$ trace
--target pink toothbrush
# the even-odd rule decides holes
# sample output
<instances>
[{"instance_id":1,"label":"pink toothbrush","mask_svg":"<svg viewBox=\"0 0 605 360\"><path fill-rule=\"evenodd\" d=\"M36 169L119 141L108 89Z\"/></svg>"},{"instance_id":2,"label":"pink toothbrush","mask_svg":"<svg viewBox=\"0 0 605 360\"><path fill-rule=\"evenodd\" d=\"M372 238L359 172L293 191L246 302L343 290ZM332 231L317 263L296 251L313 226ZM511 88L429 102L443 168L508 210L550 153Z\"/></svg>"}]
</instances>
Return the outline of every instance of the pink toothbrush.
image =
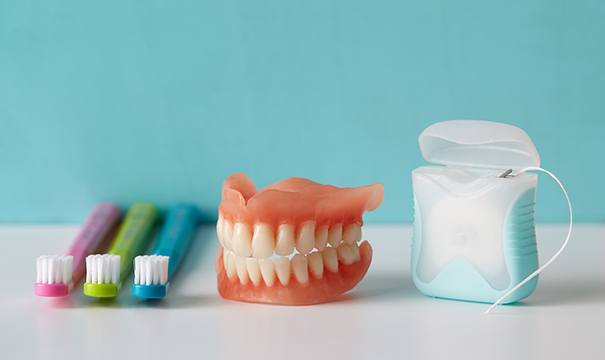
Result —
<instances>
[{"instance_id":1,"label":"pink toothbrush","mask_svg":"<svg viewBox=\"0 0 605 360\"><path fill-rule=\"evenodd\" d=\"M41 256L36 259L37 276L35 286L35 295L49 297L58 297L67 296L73 284L78 283L83 277L85 273L85 256L98 252L110 233L117 223L120 217L120 209L113 203L102 203L95 206L83 227L66 255L49 255Z\"/></svg>"}]
</instances>

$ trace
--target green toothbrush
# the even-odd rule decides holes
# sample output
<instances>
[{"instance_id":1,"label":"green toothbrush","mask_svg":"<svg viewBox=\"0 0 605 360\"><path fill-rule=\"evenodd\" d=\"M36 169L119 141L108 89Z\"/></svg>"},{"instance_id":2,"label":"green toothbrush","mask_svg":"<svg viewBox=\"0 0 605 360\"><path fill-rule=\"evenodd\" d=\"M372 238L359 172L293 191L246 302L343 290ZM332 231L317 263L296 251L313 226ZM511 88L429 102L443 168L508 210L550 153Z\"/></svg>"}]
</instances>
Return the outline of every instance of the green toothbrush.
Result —
<instances>
[{"instance_id":1,"label":"green toothbrush","mask_svg":"<svg viewBox=\"0 0 605 360\"><path fill-rule=\"evenodd\" d=\"M109 298L117 296L121 283L130 275L134 257L144 252L150 239L150 233L157 217L157 209L152 203L135 203L129 209L107 253L102 255L89 255L86 259L86 281L83 286L83 294L90 297Z\"/></svg>"}]
</instances>

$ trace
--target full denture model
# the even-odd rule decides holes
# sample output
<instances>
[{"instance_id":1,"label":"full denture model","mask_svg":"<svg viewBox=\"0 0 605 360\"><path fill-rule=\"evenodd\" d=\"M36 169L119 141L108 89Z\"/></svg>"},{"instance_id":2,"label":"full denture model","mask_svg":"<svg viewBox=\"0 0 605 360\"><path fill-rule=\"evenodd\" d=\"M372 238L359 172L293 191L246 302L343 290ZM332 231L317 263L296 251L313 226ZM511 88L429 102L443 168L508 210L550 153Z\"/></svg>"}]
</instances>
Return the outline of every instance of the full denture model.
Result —
<instances>
[{"instance_id":1,"label":"full denture model","mask_svg":"<svg viewBox=\"0 0 605 360\"><path fill-rule=\"evenodd\" d=\"M330 301L352 288L363 278L371 263L372 249L367 241L362 241L362 216L364 212L376 209L383 200L383 185L375 184L354 188L341 188L319 184L304 178L290 178L270 185L259 191L246 175L239 172L226 179L223 185L217 230L217 235L221 245L217 259L218 291L222 297L240 301L292 305L316 304Z\"/></svg>"}]
</instances>

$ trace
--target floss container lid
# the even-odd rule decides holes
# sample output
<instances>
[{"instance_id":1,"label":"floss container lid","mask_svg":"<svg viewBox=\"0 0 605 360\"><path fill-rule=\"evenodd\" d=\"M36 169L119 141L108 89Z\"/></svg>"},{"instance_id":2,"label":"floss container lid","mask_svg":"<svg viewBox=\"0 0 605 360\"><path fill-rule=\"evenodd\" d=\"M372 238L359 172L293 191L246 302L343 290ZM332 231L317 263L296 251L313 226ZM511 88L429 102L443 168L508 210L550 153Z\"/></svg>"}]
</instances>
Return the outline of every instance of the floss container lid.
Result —
<instances>
[{"instance_id":1,"label":"floss container lid","mask_svg":"<svg viewBox=\"0 0 605 360\"><path fill-rule=\"evenodd\" d=\"M521 129L511 125L494 122L478 120L451 120L434 124L425 129L419 136L419 146L424 159L431 163L437 164L476 168L501 169L517 169L528 166L540 166L540 157L533 143L527 133Z\"/></svg>"}]
</instances>

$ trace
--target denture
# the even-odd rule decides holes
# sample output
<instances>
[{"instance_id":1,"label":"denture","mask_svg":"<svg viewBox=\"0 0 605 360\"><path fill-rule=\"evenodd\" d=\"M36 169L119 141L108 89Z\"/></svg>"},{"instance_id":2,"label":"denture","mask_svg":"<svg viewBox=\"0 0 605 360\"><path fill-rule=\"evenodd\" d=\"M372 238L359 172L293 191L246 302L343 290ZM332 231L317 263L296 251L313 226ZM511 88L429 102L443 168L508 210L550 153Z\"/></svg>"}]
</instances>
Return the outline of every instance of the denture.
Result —
<instances>
[{"instance_id":1,"label":"denture","mask_svg":"<svg viewBox=\"0 0 605 360\"><path fill-rule=\"evenodd\" d=\"M353 188L340 188L329 185L323 185L304 178L290 178L277 182L257 191L255 185L245 174L237 173L226 179L223 185L217 228L217 234L220 246L216 267L219 293L223 298L248 302L294 305L316 304L331 301L352 288L363 278L371 263L372 249L368 241L362 241L362 216L364 212L376 209L383 200L383 184L375 184Z\"/></svg>"}]
</instances>

